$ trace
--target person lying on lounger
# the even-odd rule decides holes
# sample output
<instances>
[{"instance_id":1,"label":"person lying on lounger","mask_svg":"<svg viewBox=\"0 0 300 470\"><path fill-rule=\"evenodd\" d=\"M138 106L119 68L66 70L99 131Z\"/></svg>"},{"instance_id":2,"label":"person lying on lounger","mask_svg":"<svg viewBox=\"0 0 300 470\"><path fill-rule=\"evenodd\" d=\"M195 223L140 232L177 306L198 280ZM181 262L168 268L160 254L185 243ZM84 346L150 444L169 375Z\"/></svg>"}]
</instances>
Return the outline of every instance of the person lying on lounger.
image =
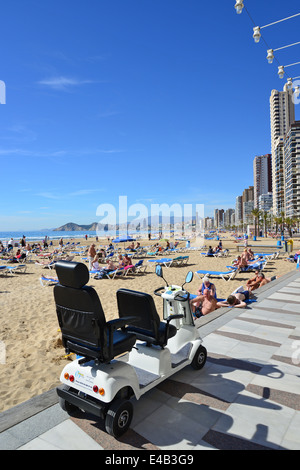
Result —
<instances>
[{"instance_id":1,"label":"person lying on lounger","mask_svg":"<svg viewBox=\"0 0 300 470\"><path fill-rule=\"evenodd\" d=\"M218 308L221 307L228 307L245 308L247 305L245 301L249 300L250 294L251 293L247 290L243 291L232 294L228 297L226 301L219 301L217 304Z\"/></svg>"}]
</instances>

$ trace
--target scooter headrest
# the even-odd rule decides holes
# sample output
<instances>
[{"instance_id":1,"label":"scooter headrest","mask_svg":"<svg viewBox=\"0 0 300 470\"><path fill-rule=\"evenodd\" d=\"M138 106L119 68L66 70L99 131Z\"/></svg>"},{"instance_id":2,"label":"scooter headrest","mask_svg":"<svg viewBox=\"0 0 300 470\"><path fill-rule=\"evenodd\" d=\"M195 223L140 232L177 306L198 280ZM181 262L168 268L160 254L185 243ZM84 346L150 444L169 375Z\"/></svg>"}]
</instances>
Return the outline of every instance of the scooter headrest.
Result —
<instances>
[{"instance_id":1,"label":"scooter headrest","mask_svg":"<svg viewBox=\"0 0 300 470\"><path fill-rule=\"evenodd\" d=\"M87 267L84 263L65 261L62 260L55 263L55 267L59 282L62 286L74 288L79 289L88 283L89 279L89 272Z\"/></svg>"}]
</instances>

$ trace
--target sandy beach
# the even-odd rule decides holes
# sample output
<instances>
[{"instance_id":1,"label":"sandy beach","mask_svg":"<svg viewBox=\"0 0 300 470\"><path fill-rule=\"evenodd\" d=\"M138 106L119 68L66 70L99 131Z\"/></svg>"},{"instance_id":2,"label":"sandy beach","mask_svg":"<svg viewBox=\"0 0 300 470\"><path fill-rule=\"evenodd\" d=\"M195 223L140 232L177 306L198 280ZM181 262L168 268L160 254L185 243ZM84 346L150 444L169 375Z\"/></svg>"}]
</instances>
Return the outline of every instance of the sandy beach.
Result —
<instances>
[{"instance_id":1,"label":"sandy beach","mask_svg":"<svg viewBox=\"0 0 300 470\"><path fill-rule=\"evenodd\" d=\"M59 377L64 364L72 357L65 357L65 352L61 345L53 295L53 287L40 285L40 275L54 276L56 272L35 264L35 257L27 265L26 272L0 277L0 341L5 344L6 357L3 365L0 361L1 381L1 396L0 411L3 411L51 389L59 384ZM117 317L116 291L123 287L153 294L154 290L163 285L163 281L154 274L154 263L148 263L145 257L144 263L149 265L145 274L98 280L90 278L89 284L95 288L100 298L107 320ZM222 238L223 247L230 250L228 257L201 257L199 251L191 251L183 255L190 255L187 266L164 268L164 275L169 284L182 284L188 271L206 270L225 271L237 254L237 246L232 237L226 234L227 238ZM239 273L235 279L228 282L218 278L213 278L218 298L225 298L237 287L245 283L254 273ZM287 254L282 250L280 257L268 263L264 272L266 276L280 276L296 268L296 264L285 261ZM196 275L188 288L191 293L195 293L201 282ZM276 239L259 239L255 244L276 246ZM162 313L162 300L154 296L158 312ZM95 239L80 239L81 245L85 246L95 242ZM214 240L205 240L206 245L216 246L218 242ZM294 241L293 252L300 248L300 241ZM75 254L74 261L81 261L81 257ZM141 245L148 245L149 241L143 241ZM179 246L186 246L183 240ZM101 241L96 244L97 249ZM248 244L253 244L250 239ZM0 264L5 264L3 259Z\"/></svg>"}]
</instances>

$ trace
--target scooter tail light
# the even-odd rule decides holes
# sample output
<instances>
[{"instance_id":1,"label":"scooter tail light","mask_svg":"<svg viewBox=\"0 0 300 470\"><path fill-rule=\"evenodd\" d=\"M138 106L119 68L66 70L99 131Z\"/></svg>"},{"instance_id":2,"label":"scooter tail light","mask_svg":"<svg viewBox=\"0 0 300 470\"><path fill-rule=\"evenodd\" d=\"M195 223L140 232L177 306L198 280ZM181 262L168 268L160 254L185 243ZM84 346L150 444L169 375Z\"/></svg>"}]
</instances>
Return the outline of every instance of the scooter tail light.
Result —
<instances>
[{"instance_id":1,"label":"scooter tail light","mask_svg":"<svg viewBox=\"0 0 300 470\"><path fill-rule=\"evenodd\" d=\"M69 374L67 373L64 374L64 379L67 380L69 380Z\"/></svg>"},{"instance_id":2,"label":"scooter tail light","mask_svg":"<svg viewBox=\"0 0 300 470\"><path fill-rule=\"evenodd\" d=\"M105 394L105 390L102 388L99 389L99 394L103 396Z\"/></svg>"}]
</instances>

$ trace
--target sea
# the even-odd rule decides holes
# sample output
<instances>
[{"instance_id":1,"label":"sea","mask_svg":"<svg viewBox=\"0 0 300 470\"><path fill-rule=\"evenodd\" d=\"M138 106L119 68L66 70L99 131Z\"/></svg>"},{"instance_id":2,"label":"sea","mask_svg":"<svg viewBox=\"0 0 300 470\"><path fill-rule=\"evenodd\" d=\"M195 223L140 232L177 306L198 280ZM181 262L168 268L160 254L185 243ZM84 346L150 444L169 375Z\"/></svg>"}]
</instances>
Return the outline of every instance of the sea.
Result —
<instances>
[{"instance_id":1,"label":"sea","mask_svg":"<svg viewBox=\"0 0 300 470\"><path fill-rule=\"evenodd\" d=\"M62 238L70 240L70 239L83 238L87 235L89 239L94 238L94 240L97 235L100 238L104 238L121 237L126 235L121 231L118 233L111 231L56 231L46 229L42 231L6 231L0 232L0 241L6 242L12 238L15 242L19 242L22 237L25 236L27 242L43 241L46 235L49 240L58 240ZM131 238L142 238L147 237L148 233L140 231L137 234L137 232L127 234L133 237Z\"/></svg>"}]
</instances>

